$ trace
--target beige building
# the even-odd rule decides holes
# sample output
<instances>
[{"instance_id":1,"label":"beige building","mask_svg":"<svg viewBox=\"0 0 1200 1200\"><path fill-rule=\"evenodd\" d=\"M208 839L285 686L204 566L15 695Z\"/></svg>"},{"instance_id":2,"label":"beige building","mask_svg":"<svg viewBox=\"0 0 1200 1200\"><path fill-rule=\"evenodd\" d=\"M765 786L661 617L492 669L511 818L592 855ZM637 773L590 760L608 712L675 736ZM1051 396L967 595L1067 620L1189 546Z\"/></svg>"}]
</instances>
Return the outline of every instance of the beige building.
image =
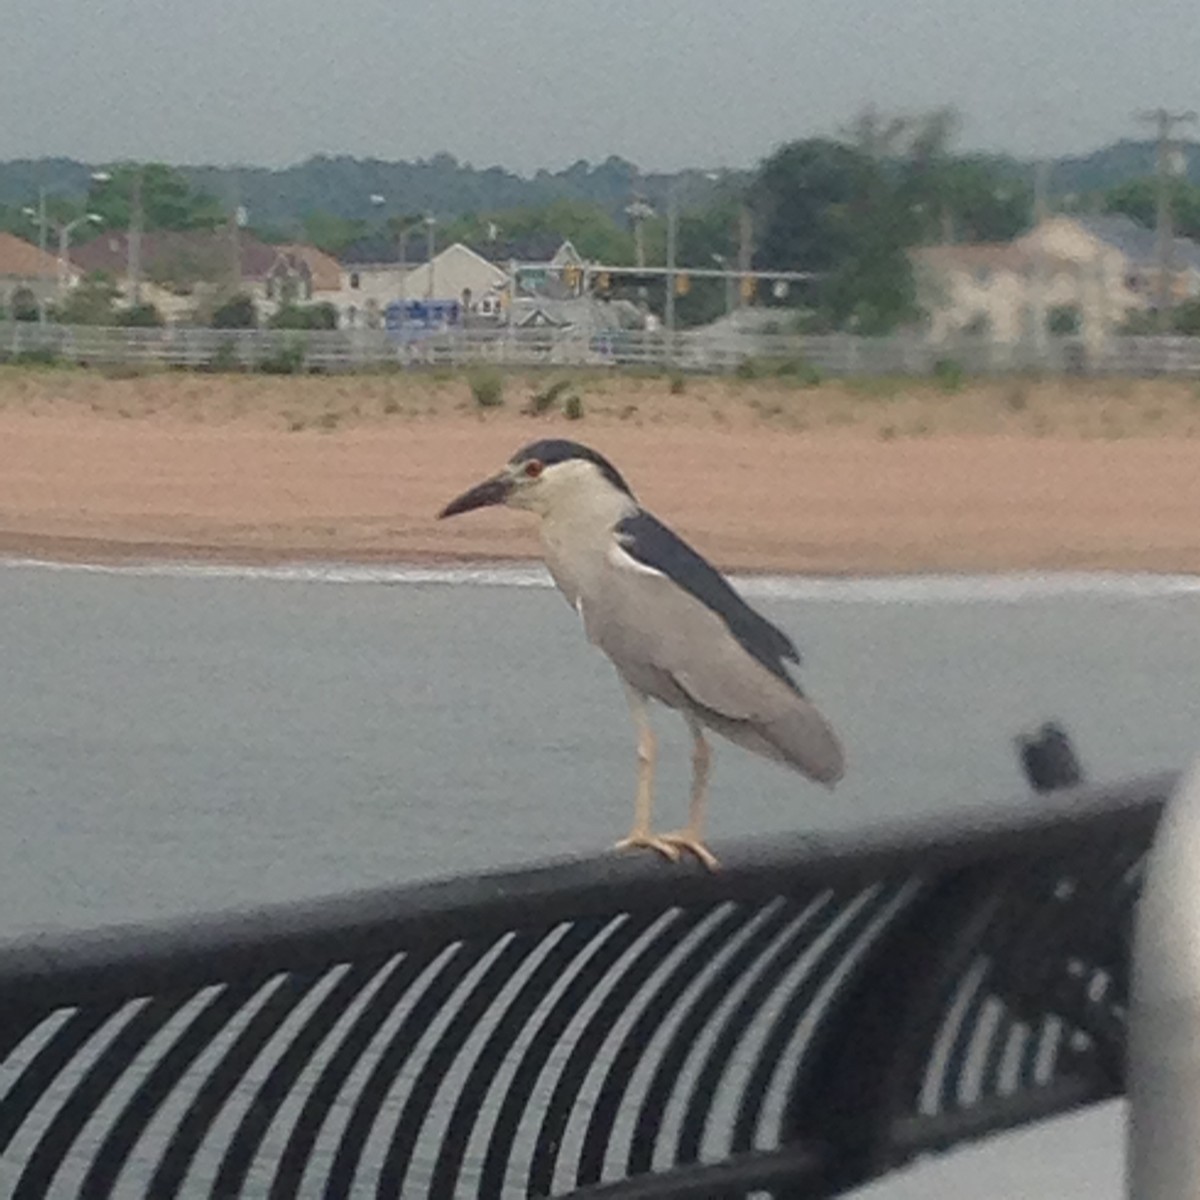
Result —
<instances>
[{"instance_id":1,"label":"beige building","mask_svg":"<svg viewBox=\"0 0 1200 1200\"><path fill-rule=\"evenodd\" d=\"M413 269L406 278L405 294L410 298L430 298L436 300L458 300L468 312L486 296L495 295L508 288L508 273L462 243L455 243L439 253L431 260Z\"/></svg>"},{"instance_id":2,"label":"beige building","mask_svg":"<svg viewBox=\"0 0 1200 1200\"><path fill-rule=\"evenodd\" d=\"M462 243L455 243L436 254L432 260L403 265L396 261L344 261L341 265L341 286L336 296L330 298L339 311L339 324L345 327L377 327L382 325L387 306L402 299L419 300L459 301L469 311L496 306L498 297L508 290L508 275L505 271Z\"/></svg>"},{"instance_id":3,"label":"beige building","mask_svg":"<svg viewBox=\"0 0 1200 1200\"><path fill-rule=\"evenodd\" d=\"M929 246L912 252L919 302L928 315L930 339L940 342L959 334L976 334L1003 343L1014 343L1036 336L1039 328L1056 309L1078 311L1080 327L1098 317L1088 299L1085 274L1075 262L1047 254L1042 256L1030 248L1015 243Z\"/></svg>"},{"instance_id":4,"label":"beige building","mask_svg":"<svg viewBox=\"0 0 1200 1200\"><path fill-rule=\"evenodd\" d=\"M1056 215L1044 221L1016 243L1094 270L1103 278L1112 298L1127 309L1146 307L1156 301L1160 275L1157 233L1123 215ZM1175 303L1200 294L1200 245L1187 238L1176 238L1170 251L1170 294Z\"/></svg>"},{"instance_id":5,"label":"beige building","mask_svg":"<svg viewBox=\"0 0 1200 1200\"><path fill-rule=\"evenodd\" d=\"M912 253L920 302L929 315L931 338L940 341L959 333L979 333L1006 344L1043 336L1046 322L1059 313L1073 314L1080 334L1090 343L1099 344L1124 322L1130 313L1152 306L1157 294L1158 266L1156 234L1123 216L1058 216L1049 218L1012 243L924 247ZM1200 294L1200 246L1180 237L1173 247L1172 295L1176 301Z\"/></svg>"}]
</instances>

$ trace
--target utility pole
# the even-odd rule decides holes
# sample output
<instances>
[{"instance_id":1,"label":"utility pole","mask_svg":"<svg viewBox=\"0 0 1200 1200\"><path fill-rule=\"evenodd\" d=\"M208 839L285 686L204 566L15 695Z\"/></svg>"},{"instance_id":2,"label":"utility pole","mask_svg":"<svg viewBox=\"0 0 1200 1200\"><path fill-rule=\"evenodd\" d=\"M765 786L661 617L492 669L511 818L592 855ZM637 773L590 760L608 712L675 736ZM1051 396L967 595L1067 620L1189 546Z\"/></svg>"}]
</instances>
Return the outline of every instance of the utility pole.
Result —
<instances>
[{"instance_id":1,"label":"utility pole","mask_svg":"<svg viewBox=\"0 0 1200 1200\"><path fill-rule=\"evenodd\" d=\"M1155 125L1156 132L1156 183L1157 201L1156 208L1157 314L1157 324L1160 332L1167 332L1170 325L1174 240L1171 198L1171 185L1176 147L1170 134L1176 125L1193 122L1198 118L1195 111L1172 112L1161 107L1154 110L1137 113L1137 120Z\"/></svg>"},{"instance_id":2,"label":"utility pole","mask_svg":"<svg viewBox=\"0 0 1200 1200\"><path fill-rule=\"evenodd\" d=\"M434 269L435 245L435 233L436 219L431 212L425 216L424 223L426 230L427 278L426 299L431 304L435 297Z\"/></svg>"},{"instance_id":3,"label":"utility pole","mask_svg":"<svg viewBox=\"0 0 1200 1200\"><path fill-rule=\"evenodd\" d=\"M1034 280L1032 314L1033 320L1033 345L1038 368L1045 366L1048 346L1047 311L1047 257L1045 243L1045 232L1042 228L1049 215L1049 202L1048 197L1052 160L1044 157L1036 164L1034 182Z\"/></svg>"},{"instance_id":4,"label":"utility pole","mask_svg":"<svg viewBox=\"0 0 1200 1200\"><path fill-rule=\"evenodd\" d=\"M240 293L242 284L242 269L240 239L241 211L239 185L236 175L231 175L229 189L229 209L228 228L230 263L231 295Z\"/></svg>"},{"instance_id":5,"label":"utility pole","mask_svg":"<svg viewBox=\"0 0 1200 1200\"><path fill-rule=\"evenodd\" d=\"M678 212L673 186L668 199L666 261L667 270L666 279L666 293L664 311L664 322L668 337L673 338L676 323L675 304L677 240ZM668 354L673 361L673 340Z\"/></svg>"},{"instance_id":6,"label":"utility pole","mask_svg":"<svg viewBox=\"0 0 1200 1200\"><path fill-rule=\"evenodd\" d=\"M129 227L127 233L127 274L130 282L133 308L139 308L141 304L141 240L144 220L143 215L143 168L140 163L134 166L131 184L131 201Z\"/></svg>"},{"instance_id":7,"label":"utility pole","mask_svg":"<svg viewBox=\"0 0 1200 1200\"><path fill-rule=\"evenodd\" d=\"M46 190L44 186L39 186L38 220L39 226L39 274L47 258L47 229ZM44 326L46 322L46 294L48 286L44 281L39 289L38 302L38 324Z\"/></svg>"},{"instance_id":8,"label":"utility pole","mask_svg":"<svg viewBox=\"0 0 1200 1200\"><path fill-rule=\"evenodd\" d=\"M740 274L738 284L739 306L744 305L747 298L745 294L746 282L746 274L751 270L753 250L753 217L748 205L743 204L739 210L738 233L738 269Z\"/></svg>"},{"instance_id":9,"label":"utility pole","mask_svg":"<svg viewBox=\"0 0 1200 1200\"><path fill-rule=\"evenodd\" d=\"M646 267L643 222L654 214L654 209L639 195L635 195L630 205L626 207L625 212L630 218L632 223L635 243L635 263L638 268Z\"/></svg>"},{"instance_id":10,"label":"utility pole","mask_svg":"<svg viewBox=\"0 0 1200 1200\"><path fill-rule=\"evenodd\" d=\"M24 215L39 225L39 252L37 302L39 325L46 325L46 296L49 289L49 284L45 277L44 267L48 254L47 245L48 217L46 207L46 190L44 186L38 186L38 208L26 207L22 210Z\"/></svg>"}]
</instances>

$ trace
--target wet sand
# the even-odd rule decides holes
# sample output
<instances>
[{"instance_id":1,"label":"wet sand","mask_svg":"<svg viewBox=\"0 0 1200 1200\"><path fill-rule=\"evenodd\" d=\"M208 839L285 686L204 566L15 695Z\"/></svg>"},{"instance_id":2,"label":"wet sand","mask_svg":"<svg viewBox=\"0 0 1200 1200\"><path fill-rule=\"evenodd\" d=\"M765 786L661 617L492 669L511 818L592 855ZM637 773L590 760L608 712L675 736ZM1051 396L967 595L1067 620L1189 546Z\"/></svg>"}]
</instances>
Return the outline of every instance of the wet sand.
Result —
<instances>
[{"instance_id":1,"label":"wet sand","mask_svg":"<svg viewBox=\"0 0 1200 1200\"><path fill-rule=\"evenodd\" d=\"M477 412L462 381L432 381L415 390L411 381L213 379L191 375L109 380L86 372L18 372L0 371L0 555L98 561L170 558L257 562L313 559L404 562L531 558L538 552L535 520L527 514L490 510L439 523L438 507L535 437L568 436L591 444L617 462L642 501L726 569L824 574L1082 569L1200 572L1200 440L1194 394L1115 393L1092 405L1066 392L1046 399L1035 387L1018 403L1011 389L992 397L880 394L697 382L683 395L670 394L665 381L584 381L585 419L521 415L519 387L504 409Z\"/></svg>"}]
</instances>

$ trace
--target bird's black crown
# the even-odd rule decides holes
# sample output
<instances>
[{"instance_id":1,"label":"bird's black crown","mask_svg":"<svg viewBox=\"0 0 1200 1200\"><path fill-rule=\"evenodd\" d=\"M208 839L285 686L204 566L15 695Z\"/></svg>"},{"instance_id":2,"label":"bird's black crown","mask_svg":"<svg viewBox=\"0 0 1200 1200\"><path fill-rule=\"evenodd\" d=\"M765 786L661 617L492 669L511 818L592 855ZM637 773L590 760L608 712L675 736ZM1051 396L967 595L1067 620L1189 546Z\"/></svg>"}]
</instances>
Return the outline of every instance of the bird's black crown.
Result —
<instances>
[{"instance_id":1,"label":"bird's black crown","mask_svg":"<svg viewBox=\"0 0 1200 1200\"><path fill-rule=\"evenodd\" d=\"M612 485L632 498L633 494L629 486L615 467L602 455L588 447L568 439L543 439L529 444L517 452L510 461L514 463L535 459L547 466L576 459L586 460L594 464Z\"/></svg>"}]
</instances>

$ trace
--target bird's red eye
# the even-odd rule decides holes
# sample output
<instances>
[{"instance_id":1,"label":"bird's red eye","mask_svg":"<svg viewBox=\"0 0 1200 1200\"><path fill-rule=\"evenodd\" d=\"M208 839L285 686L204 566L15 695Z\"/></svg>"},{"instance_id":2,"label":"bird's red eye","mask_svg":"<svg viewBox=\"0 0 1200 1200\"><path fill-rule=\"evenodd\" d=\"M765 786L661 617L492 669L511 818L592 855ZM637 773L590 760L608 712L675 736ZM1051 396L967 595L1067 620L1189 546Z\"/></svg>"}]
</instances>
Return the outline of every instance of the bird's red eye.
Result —
<instances>
[{"instance_id":1,"label":"bird's red eye","mask_svg":"<svg viewBox=\"0 0 1200 1200\"><path fill-rule=\"evenodd\" d=\"M537 460L531 460L524 465L524 474L531 479L537 479L542 473L544 468L542 463Z\"/></svg>"}]
</instances>

